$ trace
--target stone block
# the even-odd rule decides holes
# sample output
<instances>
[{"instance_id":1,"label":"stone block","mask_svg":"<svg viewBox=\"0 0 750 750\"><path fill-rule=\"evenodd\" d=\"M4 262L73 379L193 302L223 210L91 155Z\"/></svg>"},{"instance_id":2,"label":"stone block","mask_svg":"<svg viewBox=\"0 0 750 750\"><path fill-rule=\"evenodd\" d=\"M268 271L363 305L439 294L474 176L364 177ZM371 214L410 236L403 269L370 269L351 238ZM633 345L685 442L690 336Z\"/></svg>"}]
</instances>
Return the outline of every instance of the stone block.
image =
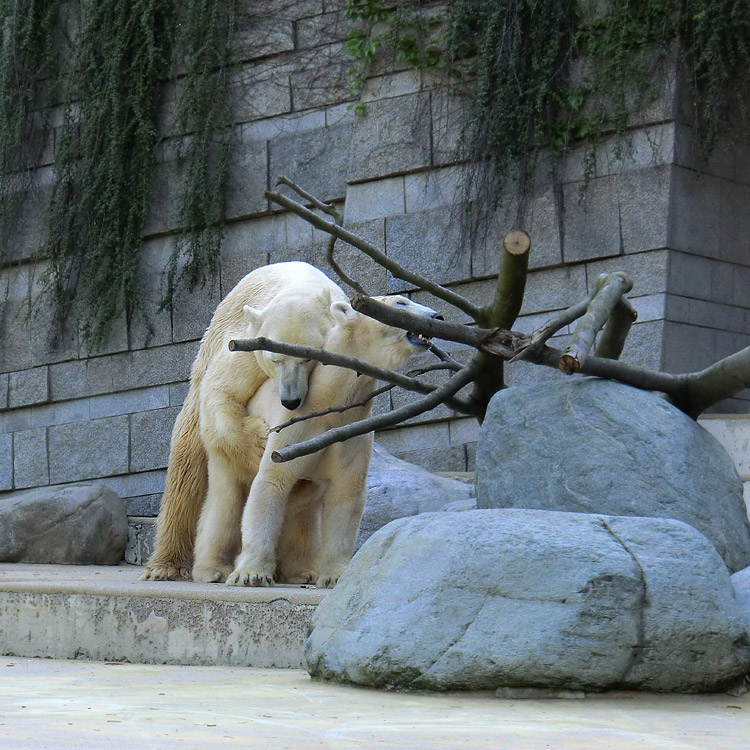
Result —
<instances>
[{"instance_id":1,"label":"stone block","mask_svg":"<svg viewBox=\"0 0 750 750\"><path fill-rule=\"evenodd\" d=\"M663 369L667 372L677 373L697 371L713 364L716 360L716 340L715 333L712 329L666 321L664 325L663 342Z\"/></svg>"},{"instance_id":2,"label":"stone block","mask_svg":"<svg viewBox=\"0 0 750 750\"><path fill-rule=\"evenodd\" d=\"M183 404L189 389L189 382L183 382L169 385L169 406L180 406Z\"/></svg>"},{"instance_id":3,"label":"stone block","mask_svg":"<svg viewBox=\"0 0 750 750\"><path fill-rule=\"evenodd\" d=\"M461 148L460 140L464 125L468 98L439 90L432 92L431 101L432 136L432 164L437 165L443 165L455 163L460 160Z\"/></svg>"},{"instance_id":4,"label":"stone block","mask_svg":"<svg viewBox=\"0 0 750 750\"><path fill-rule=\"evenodd\" d=\"M226 227L221 247L220 291L222 300L240 280L251 271L269 262L269 254L286 245L286 234L285 219L282 214L272 216L256 217L250 220L230 224Z\"/></svg>"},{"instance_id":5,"label":"stone block","mask_svg":"<svg viewBox=\"0 0 750 750\"><path fill-rule=\"evenodd\" d=\"M622 248L625 253L638 253L654 249L667 247L670 216L671 167L666 166L658 168L638 170L621 174L618 179L618 205ZM609 211L615 211L614 205Z\"/></svg>"},{"instance_id":6,"label":"stone block","mask_svg":"<svg viewBox=\"0 0 750 750\"><path fill-rule=\"evenodd\" d=\"M49 400L48 367L39 367L26 370L10 373L9 378L8 403L9 408L15 408L43 403Z\"/></svg>"},{"instance_id":7,"label":"stone block","mask_svg":"<svg viewBox=\"0 0 750 750\"><path fill-rule=\"evenodd\" d=\"M471 238L472 276L476 278L487 276L493 276L498 273L504 238L513 228L521 228L529 233L532 243L529 259L529 268L533 269L562 264L561 232L557 202L552 187L537 189L531 197L523 212L519 214L518 200L510 192L488 219L486 227L480 227Z\"/></svg>"},{"instance_id":8,"label":"stone block","mask_svg":"<svg viewBox=\"0 0 750 750\"><path fill-rule=\"evenodd\" d=\"M31 419L32 409L29 407L19 409L0 411L0 433L10 433L31 428Z\"/></svg>"},{"instance_id":9,"label":"stone block","mask_svg":"<svg viewBox=\"0 0 750 750\"><path fill-rule=\"evenodd\" d=\"M678 167L672 167L672 204L670 222L669 245L673 250L714 258L721 258L721 201L722 181L718 178Z\"/></svg>"},{"instance_id":10,"label":"stone block","mask_svg":"<svg viewBox=\"0 0 750 750\"><path fill-rule=\"evenodd\" d=\"M664 330L665 322L660 319L650 321L638 322L632 326L620 359L625 362L653 370L662 370L662 355L665 335Z\"/></svg>"},{"instance_id":11,"label":"stone block","mask_svg":"<svg viewBox=\"0 0 750 750\"><path fill-rule=\"evenodd\" d=\"M658 294L667 291L668 285L668 279L667 275L669 251L665 249L661 249L640 253L628 254L606 259L589 261L586 266L587 270L587 288L590 290L598 275L605 272L623 271L627 273L633 278L634 286L629 296L633 297L637 296Z\"/></svg>"},{"instance_id":12,"label":"stone block","mask_svg":"<svg viewBox=\"0 0 750 750\"><path fill-rule=\"evenodd\" d=\"M289 82L289 72L286 67L276 62L261 61L239 67L230 74L229 83L229 98L232 108L232 119L236 124L287 113L292 110L291 92Z\"/></svg>"},{"instance_id":13,"label":"stone block","mask_svg":"<svg viewBox=\"0 0 750 750\"><path fill-rule=\"evenodd\" d=\"M340 125L291 135L280 136L270 142L270 173L272 182L278 175L285 175L321 200L327 201L343 198L346 194L347 163L348 159L347 149L343 145L351 139L352 124L346 123Z\"/></svg>"},{"instance_id":14,"label":"stone block","mask_svg":"<svg viewBox=\"0 0 750 750\"><path fill-rule=\"evenodd\" d=\"M0 491L13 489L13 435L9 433L0 433Z\"/></svg>"},{"instance_id":15,"label":"stone block","mask_svg":"<svg viewBox=\"0 0 750 750\"><path fill-rule=\"evenodd\" d=\"M629 297L638 315L638 323L644 323L650 321L665 319L666 297L665 293L633 297Z\"/></svg>"},{"instance_id":16,"label":"stone block","mask_svg":"<svg viewBox=\"0 0 750 750\"><path fill-rule=\"evenodd\" d=\"M13 436L14 453L13 458L14 485L15 489L22 489L50 484L46 430L44 427L16 432Z\"/></svg>"},{"instance_id":17,"label":"stone block","mask_svg":"<svg viewBox=\"0 0 750 750\"><path fill-rule=\"evenodd\" d=\"M478 438L480 425L476 419L472 418L457 418L449 423L449 438L451 446L460 446L469 443L476 443Z\"/></svg>"},{"instance_id":18,"label":"stone block","mask_svg":"<svg viewBox=\"0 0 750 750\"><path fill-rule=\"evenodd\" d=\"M152 518L135 518L129 517L128 534L128 539L124 554L124 560L126 564L143 566L147 563L154 549L156 528Z\"/></svg>"},{"instance_id":19,"label":"stone block","mask_svg":"<svg viewBox=\"0 0 750 750\"><path fill-rule=\"evenodd\" d=\"M618 179L615 175L592 179L588 186L584 183L570 183L562 186L563 206L564 236L563 257L566 262L578 261L617 255L621 253L622 245L619 210Z\"/></svg>"},{"instance_id":20,"label":"stone block","mask_svg":"<svg viewBox=\"0 0 750 750\"><path fill-rule=\"evenodd\" d=\"M128 473L118 476L109 476L101 482L116 492L128 504L132 498L141 498L147 496L160 496L164 489L166 469L136 473Z\"/></svg>"},{"instance_id":21,"label":"stone block","mask_svg":"<svg viewBox=\"0 0 750 750\"><path fill-rule=\"evenodd\" d=\"M8 408L9 373L0 373L0 411Z\"/></svg>"},{"instance_id":22,"label":"stone block","mask_svg":"<svg viewBox=\"0 0 750 750\"><path fill-rule=\"evenodd\" d=\"M376 440L390 452L400 457L403 452L411 450L416 446L426 449L450 449L449 427L447 422L437 422L423 425L397 427L377 432Z\"/></svg>"},{"instance_id":23,"label":"stone block","mask_svg":"<svg viewBox=\"0 0 750 750\"><path fill-rule=\"evenodd\" d=\"M467 470L466 453L463 446L455 446L447 449L428 448L394 451L394 455L401 460L414 464L430 472L463 472Z\"/></svg>"},{"instance_id":24,"label":"stone block","mask_svg":"<svg viewBox=\"0 0 750 750\"><path fill-rule=\"evenodd\" d=\"M89 406L89 418L95 419L144 411L162 409L170 406L169 399L169 386L163 385L150 388L118 393L107 394L93 397L88 400Z\"/></svg>"},{"instance_id":25,"label":"stone block","mask_svg":"<svg viewBox=\"0 0 750 750\"><path fill-rule=\"evenodd\" d=\"M750 308L750 268L734 266L730 268L732 272L732 301L734 305L746 308Z\"/></svg>"},{"instance_id":26,"label":"stone block","mask_svg":"<svg viewBox=\"0 0 750 750\"><path fill-rule=\"evenodd\" d=\"M176 342L200 339L206 331L215 310L221 300L219 274L215 274L206 280L205 284L190 290L184 286L175 294L172 310L172 339Z\"/></svg>"},{"instance_id":27,"label":"stone block","mask_svg":"<svg viewBox=\"0 0 750 750\"><path fill-rule=\"evenodd\" d=\"M389 217L386 221L386 250L388 257L409 269L442 284L465 280L471 277L471 260L469 254L463 251L460 223L456 221L449 210L435 209L423 213ZM414 286L389 275L388 288L389 293L399 293Z\"/></svg>"},{"instance_id":28,"label":"stone block","mask_svg":"<svg viewBox=\"0 0 750 750\"><path fill-rule=\"evenodd\" d=\"M710 278L704 281L704 290L705 288L705 282L708 281L708 299L717 302L728 304L734 303L734 282L735 278L742 279L745 275L746 268L738 267L720 260L710 260ZM707 292L704 292L701 296L705 297Z\"/></svg>"},{"instance_id":29,"label":"stone block","mask_svg":"<svg viewBox=\"0 0 750 750\"><path fill-rule=\"evenodd\" d=\"M404 176L351 185L347 188L344 214L346 223L359 223L378 218L404 214L406 210L405 203L405 189Z\"/></svg>"},{"instance_id":30,"label":"stone block","mask_svg":"<svg viewBox=\"0 0 750 750\"><path fill-rule=\"evenodd\" d=\"M464 184L469 175L464 167L452 166L410 174L404 177L405 189L406 210L409 214L444 207L453 206L461 201L464 196Z\"/></svg>"},{"instance_id":31,"label":"stone block","mask_svg":"<svg viewBox=\"0 0 750 750\"><path fill-rule=\"evenodd\" d=\"M430 165L430 97L426 92L398 97L380 102L375 106L369 107L366 114L355 122L349 148L349 161L347 178L351 183L380 178Z\"/></svg>"},{"instance_id":32,"label":"stone block","mask_svg":"<svg viewBox=\"0 0 750 750\"><path fill-rule=\"evenodd\" d=\"M292 20L279 15L249 7L247 3L243 3L238 6L234 30L232 49L230 54L233 61L246 61L294 50L294 25Z\"/></svg>"},{"instance_id":33,"label":"stone block","mask_svg":"<svg viewBox=\"0 0 750 750\"><path fill-rule=\"evenodd\" d=\"M156 494L141 495L124 498L122 498L129 516L135 515L147 517L157 517L160 507L161 493L154 493Z\"/></svg>"},{"instance_id":34,"label":"stone block","mask_svg":"<svg viewBox=\"0 0 750 750\"><path fill-rule=\"evenodd\" d=\"M169 455L171 433L179 408L171 407L133 414L130 418L130 454L129 471L136 472L166 468Z\"/></svg>"},{"instance_id":35,"label":"stone block","mask_svg":"<svg viewBox=\"0 0 750 750\"><path fill-rule=\"evenodd\" d=\"M686 124L677 122L675 126L675 144L674 161L675 165L697 172L702 172L713 176L736 180L735 168L737 147L738 144L719 138L711 152L706 159L705 150L698 137L696 137L694 128Z\"/></svg>"},{"instance_id":36,"label":"stone block","mask_svg":"<svg viewBox=\"0 0 750 750\"><path fill-rule=\"evenodd\" d=\"M579 302L587 297L586 274L584 265L580 264L558 268L537 270L529 274L521 314L526 315L547 311L561 310Z\"/></svg>"},{"instance_id":37,"label":"stone block","mask_svg":"<svg viewBox=\"0 0 750 750\"><path fill-rule=\"evenodd\" d=\"M16 302L10 301L0 305L0 339L2 343L0 350L0 371L6 372L26 369L32 366L32 360L31 331L28 301Z\"/></svg>"},{"instance_id":38,"label":"stone block","mask_svg":"<svg viewBox=\"0 0 750 750\"><path fill-rule=\"evenodd\" d=\"M159 237L145 242L141 251L141 263L138 275L145 316L138 313L132 316L129 337L129 348L137 349L168 344L172 342L172 327L171 312L167 309L159 310L167 292L164 270L168 267L172 253L178 240L174 237Z\"/></svg>"},{"instance_id":39,"label":"stone block","mask_svg":"<svg viewBox=\"0 0 750 750\"><path fill-rule=\"evenodd\" d=\"M70 317L61 323L57 318L56 310L52 304L47 304L41 296L41 283L39 279L43 271L43 267L37 267L32 292L35 300L27 323L23 326L30 340L35 343L31 348L31 359L30 364L36 366L78 358L80 353L79 338L79 331L74 319Z\"/></svg>"},{"instance_id":40,"label":"stone block","mask_svg":"<svg viewBox=\"0 0 750 750\"><path fill-rule=\"evenodd\" d=\"M346 18L343 10L339 10L301 19L295 24L296 32L297 49L302 49L345 41L349 30L353 28L352 22Z\"/></svg>"},{"instance_id":41,"label":"stone block","mask_svg":"<svg viewBox=\"0 0 750 750\"><path fill-rule=\"evenodd\" d=\"M31 407L30 427L45 427L53 425L84 421L90 419L90 399L77 399L76 400L53 403Z\"/></svg>"},{"instance_id":42,"label":"stone block","mask_svg":"<svg viewBox=\"0 0 750 750\"><path fill-rule=\"evenodd\" d=\"M261 120L245 123L240 126L241 140L246 141L259 141L266 140L270 141L283 136L303 133L324 128L329 125L326 110L312 110L314 111L293 112ZM272 185L278 174L271 172L269 176Z\"/></svg>"},{"instance_id":43,"label":"stone block","mask_svg":"<svg viewBox=\"0 0 750 750\"><path fill-rule=\"evenodd\" d=\"M268 144L264 141L252 141L232 144L226 198L226 218L231 219L267 211L268 203L262 192L268 187Z\"/></svg>"},{"instance_id":44,"label":"stone block","mask_svg":"<svg viewBox=\"0 0 750 750\"><path fill-rule=\"evenodd\" d=\"M156 164L152 177L151 195L148 213L144 228L144 236L148 237L155 234L160 234L173 231L180 226L180 188L183 176L181 168L175 160L163 160Z\"/></svg>"},{"instance_id":45,"label":"stone block","mask_svg":"<svg viewBox=\"0 0 750 750\"><path fill-rule=\"evenodd\" d=\"M710 282L713 264L710 259L687 253L670 251L668 271L668 282L667 291L672 294L693 298L710 299Z\"/></svg>"},{"instance_id":46,"label":"stone block","mask_svg":"<svg viewBox=\"0 0 750 750\"><path fill-rule=\"evenodd\" d=\"M348 84L348 72L352 63L345 58L343 44L333 44L302 52L297 58L295 67L289 76L291 95L294 110L299 111L338 104L352 99Z\"/></svg>"},{"instance_id":47,"label":"stone block","mask_svg":"<svg viewBox=\"0 0 750 750\"><path fill-rule=\"evenodd\" d=\"M128 468L129 441L127 416L112 417L65 425L51 426L48 430L50 470L50 482L54 484L77 481L127 473Z\"/></svg>"}]
</instances>

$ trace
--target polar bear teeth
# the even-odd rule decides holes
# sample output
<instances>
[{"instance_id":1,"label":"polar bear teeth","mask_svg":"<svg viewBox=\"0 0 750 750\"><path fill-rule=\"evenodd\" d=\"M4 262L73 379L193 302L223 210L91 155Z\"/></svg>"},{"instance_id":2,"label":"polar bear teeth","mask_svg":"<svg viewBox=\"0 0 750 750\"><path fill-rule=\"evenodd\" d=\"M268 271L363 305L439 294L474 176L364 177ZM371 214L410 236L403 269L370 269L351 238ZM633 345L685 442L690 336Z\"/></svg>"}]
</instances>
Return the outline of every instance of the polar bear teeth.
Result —
<instances>
[{"instance_id":1,"label":"polar bear teeth","mask_svg":"<svg viewBox=\"0 0 750 750\"><path fill-rule=\"evenodd\" d=\"M411 343L425 348L429 347L431 343L431 339L422 335L411 332L407 332L407 338Z\"/></svg>"}]
</instances>

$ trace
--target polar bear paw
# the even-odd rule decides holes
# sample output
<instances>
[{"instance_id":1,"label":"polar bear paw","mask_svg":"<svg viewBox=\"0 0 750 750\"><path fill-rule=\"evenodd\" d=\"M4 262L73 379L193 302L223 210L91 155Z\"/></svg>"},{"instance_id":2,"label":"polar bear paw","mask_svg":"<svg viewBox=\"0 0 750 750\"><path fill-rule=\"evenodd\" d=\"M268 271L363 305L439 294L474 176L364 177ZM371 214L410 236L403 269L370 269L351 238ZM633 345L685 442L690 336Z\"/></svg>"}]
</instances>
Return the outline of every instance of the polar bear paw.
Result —
<instances>
[{"instance_id":1,"label":"polar bear paw","mask_svg":"<svg viewBox=\"0 0 750 750\"><path fill-rule=\"evenodd\" d=\"M226 585L231 586L262 587L270 587L276 585L272 575L259 571L241 569L237 569L230 574L226 581Z\"/></svg>"},{"instance_id":2,"label":"polar bear paw","mask_svg":"<svg viewBox=\"0 0 750 750\"><path fill-rule=\"evenodd\" d=\"M225 582L233 570L233 566L227 565L216 564L214 565L194 565L192 572L192 578L194 582L203 583L220 583Z\"/></svg>"},{"instance_id":3,"label":"polar bear paw","mask_svg":"<svg viewBox=\"0 0 750 750\"><path fill-rule=\"evenodd\" d=\"M162 564L151 564L147 565L139 576L139 580L146 581L191 581L191 571L189 566L185 566L169 563Z\"/></svg>"},{"instance_id":4,"label":"polar bear paw","mask_svg":"<svg viewBox=\"0 0 750 750\"><path fill-rule=\"evenodd\" d=\"M337 583L340 577L341 573L335 573L333 574L323 574L318 577L316 584L316 588L333 588Z\"/></svg>"}]
</instances>

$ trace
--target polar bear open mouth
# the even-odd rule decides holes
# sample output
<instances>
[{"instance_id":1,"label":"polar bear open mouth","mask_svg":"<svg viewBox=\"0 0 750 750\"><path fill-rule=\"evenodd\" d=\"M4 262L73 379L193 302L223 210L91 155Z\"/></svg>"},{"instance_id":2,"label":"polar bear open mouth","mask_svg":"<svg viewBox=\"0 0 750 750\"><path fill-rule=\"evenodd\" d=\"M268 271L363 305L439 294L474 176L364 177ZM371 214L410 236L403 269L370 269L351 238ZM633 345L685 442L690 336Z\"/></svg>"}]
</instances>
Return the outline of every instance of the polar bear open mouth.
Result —
<instances>
[{"instance_id":1,"label":"polar bear open mouth","mask_svg":"<svg viewBox=\"0 0 750 750\"><path fill-rule=\"evenodd\" d=\"M418 348L425 349L429 348L432 342L430 338L426 337L421 334L411 332L407 332L406 337L409 342L414 346Z\"/></svg>"}]
</instances>

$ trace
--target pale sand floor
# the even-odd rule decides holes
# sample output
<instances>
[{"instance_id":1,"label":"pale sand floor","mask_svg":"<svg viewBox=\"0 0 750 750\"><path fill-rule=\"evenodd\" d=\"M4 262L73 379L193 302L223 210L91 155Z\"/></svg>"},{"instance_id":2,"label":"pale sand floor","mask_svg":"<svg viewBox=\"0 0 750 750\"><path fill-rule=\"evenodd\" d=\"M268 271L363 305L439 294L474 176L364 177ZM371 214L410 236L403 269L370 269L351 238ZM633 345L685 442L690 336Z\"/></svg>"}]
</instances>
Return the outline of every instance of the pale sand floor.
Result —
<instances>
[{"instance_id":1,"label":"pale sand floor","mask_svg":"<svg viewBox=\"0 0 750 750\"><path fill-rule=\"evenodd\" d=\"M294 749L407 748L500 748L510 750L580 748L591 750L647 749L746 750L750 747L750 696L660 696L626 693L589 697L583 700L500 700L489 694L405 694L313 683L303 671L232 668L115 664L0 657L0 749L17 750L32 748L199 748Z\"/></svg>"}]
</instances>

